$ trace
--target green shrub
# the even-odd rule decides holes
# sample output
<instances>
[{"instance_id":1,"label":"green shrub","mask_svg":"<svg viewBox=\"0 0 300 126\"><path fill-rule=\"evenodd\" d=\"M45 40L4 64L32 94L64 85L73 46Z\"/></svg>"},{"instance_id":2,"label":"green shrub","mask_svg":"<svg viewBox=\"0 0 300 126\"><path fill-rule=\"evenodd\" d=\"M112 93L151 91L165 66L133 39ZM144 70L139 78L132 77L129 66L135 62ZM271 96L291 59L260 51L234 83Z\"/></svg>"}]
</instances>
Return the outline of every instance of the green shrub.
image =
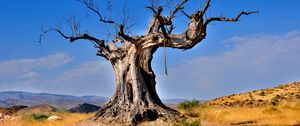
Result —
<instances>
[{"instance_id":1,"label":"green shrub","mask_svg":"<svg viewBox=\"0 0 300 126\"><path fill-rule=\"evenodd\" d=\"M190 101L185 101L178 104L178 108L182 110L184 110L184 114L188 116L195 117L199 117L201 112L202 111L206 109L207 108L209 107L205 104L199 102L201 101L197 100L194 99Z\"/></svg>"},{"instance_id":2,"label":"green shrub","mask_svg":"<svg viewBox=\"0 0 300 126\"><path fill-rule=\"evenodd\" d=\"M34 120L39 121L43 121L47 120L49 116L41 113L34 113L30 115L30 119L31 118Z\"/></svg>"},{"instance_id":3,"label":"green shrub","mask_svg":"<svg viewBox=\"0 0 300 126\"><path fill-rule=\"evenodd\" d=\"M174 125L172 126L200 126L200 121L199 120L189 121L185 120L187 119L181 119L180 122L172 124Z\"/></svg>"},{"instance_id":4,"label":"green shrub","mask_svg":"<svg viewBox=\"0 0 300 126\"><path fill-rule=\"evenodd\" d=\"M278 105L279 103L279 102L278 98L275 97L271 99L272 106L273 105Z\"/></svg>"},{"instance_id":5,"label":"green shrub","mask_svg":"<svg viewBox=\"0 0 300 126\"><path fill-rule=\"evenodd\" d=\"M185 101L178 104L178 108L181 109L188 109L192 108L199 107L200 103L200 101L195 99L191 100L193 101Z\"/></svg>"}]
</instances>

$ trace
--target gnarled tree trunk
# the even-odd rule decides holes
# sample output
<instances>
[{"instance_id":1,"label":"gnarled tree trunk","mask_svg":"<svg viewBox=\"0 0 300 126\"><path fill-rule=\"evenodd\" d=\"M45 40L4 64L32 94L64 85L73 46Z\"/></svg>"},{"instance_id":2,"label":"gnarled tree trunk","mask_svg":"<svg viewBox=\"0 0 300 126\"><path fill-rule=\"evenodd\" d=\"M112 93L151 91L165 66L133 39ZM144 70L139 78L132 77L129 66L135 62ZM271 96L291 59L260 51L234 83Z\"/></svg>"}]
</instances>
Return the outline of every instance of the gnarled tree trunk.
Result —
<instances>
[{"instance_id":1,"label":"gnarled tree trunk","mask_svg":"<svg viewBox=\"0 0 300 126\"><path fill-rule=\"evenodd\" d=\"M165 117L170 120L175 120L177 115L180 114L176 111L164 105L159 98L156 91L155 87L156 83L155 79L155 75L151 67L151 63L153 54L157 48L149 48L142 51L138 50L134 44L131 44L126 54L123 59L117 60L111 62L116 76L116 91L114 95L108 103L104 104L101 108L97 113L94 119L108 123L119 123L136 124L143 121L150 120L155 120L160 117Z\"/></svg>"}]
</instances>

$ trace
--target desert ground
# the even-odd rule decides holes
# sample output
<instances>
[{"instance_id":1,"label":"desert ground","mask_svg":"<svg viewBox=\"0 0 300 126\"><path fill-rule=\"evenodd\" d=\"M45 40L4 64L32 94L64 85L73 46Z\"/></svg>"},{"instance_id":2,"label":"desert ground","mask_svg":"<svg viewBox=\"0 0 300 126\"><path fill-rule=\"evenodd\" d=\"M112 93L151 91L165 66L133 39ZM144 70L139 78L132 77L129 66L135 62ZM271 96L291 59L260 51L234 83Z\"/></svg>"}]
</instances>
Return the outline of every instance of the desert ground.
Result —
<instances>
[{"instance_id":1,"label":"desert ground","mask_svg":"<svg viewBox=\"0 0 300 126\"><path fill-rule=\"evenodd\" d=\"M172 105L172 107L178 110L184 117L177 122L171 123L167 123L160 119L150 122L145 122L138 125L143 126L166 126L164 125L173 126L224 126L237 125L279 126L283 125L290 126L295 126L300 125L300 82L292 82L294 83L285 84L272 88L257 90L239 94L235 94L214 99L205 103L195 100L182 102L176 105ZM95 123L87 120L93 117L96 112L84 113L73 113L57 109L47 105L40 105L35 107L23 108L19 106L11 109L0 108L0 126L79 126L83 126L96 125ZM97 126L102 126L106 124L97 124Z\"/></svg>"}]
</instances>

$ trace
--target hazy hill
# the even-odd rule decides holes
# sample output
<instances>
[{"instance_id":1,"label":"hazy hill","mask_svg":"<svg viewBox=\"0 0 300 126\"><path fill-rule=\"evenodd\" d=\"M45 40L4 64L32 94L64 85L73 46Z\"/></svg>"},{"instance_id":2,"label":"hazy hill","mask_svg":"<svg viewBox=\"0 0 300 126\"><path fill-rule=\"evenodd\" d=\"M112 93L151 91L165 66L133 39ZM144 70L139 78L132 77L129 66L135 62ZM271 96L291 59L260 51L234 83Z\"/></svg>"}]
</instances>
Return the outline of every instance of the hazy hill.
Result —
<instances>
[{"instance_id":1,"label":"hazy hill","mask_svg":"<svg viewBox=\"0 0 300 126\"><path fill-rule=\"evenodd\" d=\"M41 104L46 104L59 108L69 108L74 106L74 105L86 103L97 105L99 105L107 101L108 99L107 97L91 96L81 96L61 95L56 94L40 93L33 93L25 92L13 91L10 91L6 92L0 92L0 106L3 107L9 107L17 105L20 105L33 106Z\"/></svg>"},{"instance_id":2,"label":"hazy hill","mask_svg":"<svg viewBox=\"0 0 300 126\"><path fill-rule=\"evenodd\" d=\"M256 90L249 92L239 94L235 94L214 99L206 103L209 105L226 106L248 106L253 107L265 105L274 105L282 103L299 101L300 99L300 80L299 82L295 82L286 84L283 84L273 88L262 89L260 90Z\"/></svg>"},{"instance_id":3,"label":"hazy hill","mask_svg":"<svg viewBox=\"0 0 300 126\"><path fill-rule=\"evenodd\" d=\"M68 109L77 105L85 103L96 105L100 105L106 102L109 98L105 97L95 96L82 96L62 95L57 94L41 93L34 93L15 91L9 91L5 92L0 92L0 107L9 107L19 105L34 106L42 104L47 104L53 106L57 108L66 109ZM163 99L162 101L166 104L176 104L180 102L185 101L185 99Z\"/></svg>"}]
</instances>

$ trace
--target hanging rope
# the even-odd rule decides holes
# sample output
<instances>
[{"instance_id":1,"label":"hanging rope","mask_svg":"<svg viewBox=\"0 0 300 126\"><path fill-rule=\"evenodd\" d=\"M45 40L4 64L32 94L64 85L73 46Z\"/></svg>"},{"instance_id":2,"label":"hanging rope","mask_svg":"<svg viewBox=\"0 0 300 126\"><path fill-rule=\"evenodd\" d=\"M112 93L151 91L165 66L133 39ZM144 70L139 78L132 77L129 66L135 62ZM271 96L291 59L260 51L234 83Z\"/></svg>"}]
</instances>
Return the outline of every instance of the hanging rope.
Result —
<instances>
[{"instance_id":1,"label":"hanging rope","mask_svg":"<svg viewBox=\"0 0 300 126\"><path fill-rule=\"evenodd\" d=\"M164 65L165 69L164 69L166 77L167 75L168 77L167 66L166 53L166 43L167 39L165 40L164 41Z\"/></svg>"}]
</instances>

